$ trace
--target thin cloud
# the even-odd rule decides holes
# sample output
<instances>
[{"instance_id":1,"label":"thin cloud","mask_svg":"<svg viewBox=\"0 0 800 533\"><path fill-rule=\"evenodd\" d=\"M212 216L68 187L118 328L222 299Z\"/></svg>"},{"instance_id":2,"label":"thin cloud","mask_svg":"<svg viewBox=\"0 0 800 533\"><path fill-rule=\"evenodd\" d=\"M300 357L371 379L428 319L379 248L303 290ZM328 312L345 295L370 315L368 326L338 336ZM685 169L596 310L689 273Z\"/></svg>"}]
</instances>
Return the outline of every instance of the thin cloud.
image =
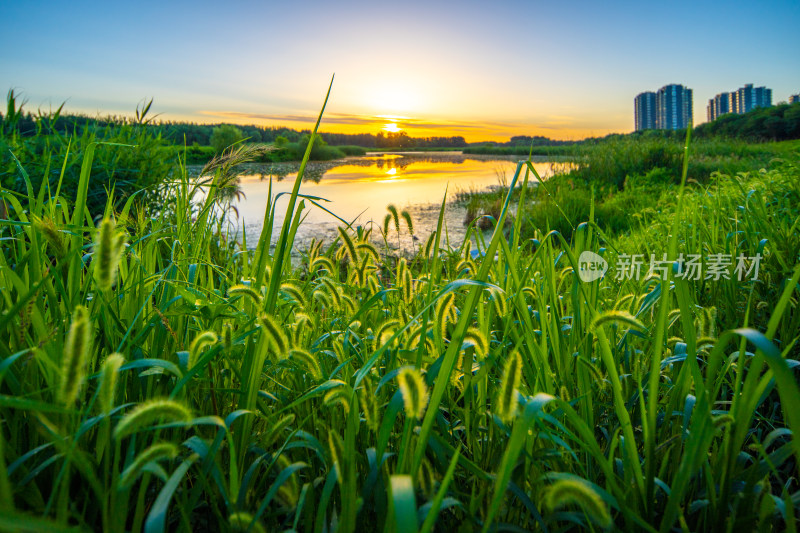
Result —
<instances>
[{"instance_id":1,"label":"thin cloud","mask_svg":"<svg viewBox=\"0 0 800 533\"><path fill-rule=\"evenodd\" d=\"M337 124L341 125L372 126L381 125L392 122L402 129L410 129L445 130L472 133L483 130L511 130L519 128L520 124L514 124L498 122L444 121L429 121L407 117L390 117L378 115L359 115L339 113L325 114L323 121L325 125ZM198 113L207 116L212 116L243 121L249 120L256 121L266 121L272 123L314 123L317 117L312 115L290 114L264 114L229 111L219 111L205 110Z\"/></svg>"},{"instance_id":2,"label":"thin cloud","mask_svg":"<svg viewBox=\"0 0 800 533\"><path fill-rule=\"evenodd\" d=\"M204 111L198 112L203 115L243 120L254 120L274 122L297 122L314 123L318 116L306 115L278 114L276 115L238 112L230 111ZM326 123L344 124L353 125L365 125L377 122L385 122L385 119L370 118L356 115L340 114L328 114L323 118Z\"/></svg>"}]
</instances>

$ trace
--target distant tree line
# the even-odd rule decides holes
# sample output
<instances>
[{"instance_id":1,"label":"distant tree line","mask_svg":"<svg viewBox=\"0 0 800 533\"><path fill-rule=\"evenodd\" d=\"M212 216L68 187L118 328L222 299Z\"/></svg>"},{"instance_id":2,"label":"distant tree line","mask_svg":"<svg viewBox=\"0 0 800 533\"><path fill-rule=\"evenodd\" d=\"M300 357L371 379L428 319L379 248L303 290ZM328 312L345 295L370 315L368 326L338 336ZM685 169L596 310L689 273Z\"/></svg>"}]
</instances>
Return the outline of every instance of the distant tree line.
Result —
<instances>
[{"instance_id":1,"label":"distant tree line","mask_svg":"<svg viewBox=\"0 0 800 533\"><path fill-rule=\"evenodd\" d=\"M299 130L283 127L268 127L253 125L236 125L227 123L209 124L200 124L191 122L169 121L156 122L151 120L145 126L153 136L161 138L174 145L199 146L212 146L216 148L227 140L235 141L241 139L257 143L301 143L304 137L310 135L310 129ZM406 131L354 134L332 133L320 133L321 138L330 146L356 146L379 149L392 148L455 148L466 147L467 143L463 136L410 137ZM130 122L128 118L111 116L100 118L77 114L73 115L48 116L46 127L50 133L57 133L63 135L82 135L86 133L95 133ZM15 126L21 136L35 136L41 128L37 129L37 122L42 116L28 112L23 114L16 119ZM4 121L0 112L0 125Z\"/></svg>"},{"instance_id":2,"label":"distant tree line","mask_svg":"<svg viewBox=\"0 0 800 533\"><path fill-rule=\"evenodd\" d=\"M323 133L321 134L328 144L335 146L346 145L353 145L370 148L459 148L468 146L464 136L454 136L410 137L406 131L392 132L380 132L375 134L367 133L359 134Z\"/></svg>"},{"instance_id":3,"label":"distant tree line","mask_svg":"<svg viewBox=\"0 0 800 533\"><path fill-rule=\"evenodd\" d=\"M556 140L541 136L534 136L522 135L520 136L512 136L509 141L503 144L506 146L516 146L520 145L529 146L560 146L573 144L577 141L561 140Z\"/></svg>"},{"instance_id":4,"label":"distant tree line","mask_svg":"<svg viewBox=\"0 0 800 533\"><path fill-rule=\"evenodd\" d=\"M764 108L757 108L745 114L726 114L719 117L715 120L698 126L694 131L696 136L705 137L719 136L754 141L766 140L775 141L796 139L800 138L800 103L790 104L783 103L776 106Z\"/></svg>"}]
</instances>

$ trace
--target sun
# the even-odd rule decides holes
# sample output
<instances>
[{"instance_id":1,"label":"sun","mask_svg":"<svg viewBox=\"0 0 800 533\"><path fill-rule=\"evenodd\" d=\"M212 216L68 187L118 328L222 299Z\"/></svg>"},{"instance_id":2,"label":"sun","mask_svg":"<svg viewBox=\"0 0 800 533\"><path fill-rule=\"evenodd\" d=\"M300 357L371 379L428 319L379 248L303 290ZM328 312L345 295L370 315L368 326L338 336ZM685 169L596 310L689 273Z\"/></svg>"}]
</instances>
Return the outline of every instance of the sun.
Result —
<instances>
[{"instance_id":1,"label":"sun","mask_svg":"<svg viewBox=\"0 0 800 533\"><path fill-rule=\"evenodd\" d=\"M418 112L423 100L419 90L413 83L395 79L365 84L363 103L380 113L402 115Z\"/></svg>"},{"instance_id":2,"label":"sun","mask_svg":"<svg viewBox=\"0 0 800 533\"><path fill-rule=\"evenodd\" d=\"M384 124L383 130L389 132L396 133L402 130L399 128L397 124L392 122L393 123L388 123Z\"/></svg>"}]
</instances>

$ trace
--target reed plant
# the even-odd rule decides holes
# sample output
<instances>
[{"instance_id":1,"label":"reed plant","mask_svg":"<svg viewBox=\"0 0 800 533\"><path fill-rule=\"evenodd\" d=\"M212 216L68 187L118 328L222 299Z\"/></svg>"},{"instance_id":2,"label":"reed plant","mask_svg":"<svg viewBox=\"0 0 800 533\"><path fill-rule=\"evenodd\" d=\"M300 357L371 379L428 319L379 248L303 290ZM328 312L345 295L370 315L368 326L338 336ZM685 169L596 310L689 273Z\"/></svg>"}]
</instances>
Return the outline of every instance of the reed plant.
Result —
<instances>
[{"instance_id":1,"label":"reed plant","mask_svg":"<svg viewBox=\"0 0 800 533\"><path fill-rule=\"evenodd\" d=\"M85 151L75 197L27 182L26 193L0 192L7 214L0 229L0 530L198 531L429 531L702 530L796 530L800 418L797 367L800 314L797 308L800 158L792 155L781 168L745 176L718 175L703 189L686 187L690 142L682 154L682 179L674 199L630 236L603 233L590 202L588 217L572 220L570 235L535 227L533 238L521 237L529 186L539 178L530 162L519 162L489 239L471 229L463 243L446 243L444 197L435 233L415 257L405 261L379 253L366 232L344 226L332 246L312 246L299 269L289 259L298 225L311 201L300 192L319 118L289 199L276 248L270 248L277 199L267 203L259 242L238 242L225 223L222 164L202 184L179 171L167 190L175 208L156 214L131 198L120 204L109 198L97 229L86 203L92 184L92 146ZM681 253L762 255L759 280L689 280L674 276L672 265ZM596 281L581 281L579 256L594 251L613 265L623 254L666 254L667 268L638 279L616 278L611 271ZM504 232L512 193L522 196L510 230Z\"/></svg>"}]
</instances>

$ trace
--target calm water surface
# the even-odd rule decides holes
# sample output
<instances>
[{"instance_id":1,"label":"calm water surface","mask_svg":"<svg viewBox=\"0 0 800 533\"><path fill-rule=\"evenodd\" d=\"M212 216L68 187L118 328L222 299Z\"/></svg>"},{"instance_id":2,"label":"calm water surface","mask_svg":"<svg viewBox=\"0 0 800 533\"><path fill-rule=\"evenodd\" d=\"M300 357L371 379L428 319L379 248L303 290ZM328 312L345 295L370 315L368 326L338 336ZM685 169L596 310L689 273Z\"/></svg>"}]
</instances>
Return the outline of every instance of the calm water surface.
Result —
<instances>
[{"instance_id":1,"label":"calm water surface","mask_svg":"<svg viewBox=\"0 0 800 533\"><path fill-rule=\"evenodd\" d=\"M459 244L465 233L463 223L465 208L450 201L458 191L481 191L512 181L518 158L464 155L452 152L431 153L370 154L332 162L311 162L306 171L307 178L301 185L300 194L324 198L320 203L343 219L355 222L353 227L375 225L373 233L377 237L389 204L394 204L399 210L406 209L411 213L415 224L415 236L423 242L436 227L439 208L446 192L448 196L446 223L449 239ZM240 232L245 230L248 247L255 246L260 235L271 178L273 195L283 192L291 192L297 173L295 164L279 164L267 166L255 166L239 179L244 198L235 203L240 218L232 221ZM332 240L341 221L306 201L305 218L298 231L295 248L304 249L312 238ZM289 194L278 199L273 236L273 245L281 229ZM543 161L534 162L541 177L549 176L563 164ZM411 250L416 240L407 235L403 222L400 247ZM393 228L390 232L390 245L398 246L397 236Z\"/></svg>"}]
</instances>

